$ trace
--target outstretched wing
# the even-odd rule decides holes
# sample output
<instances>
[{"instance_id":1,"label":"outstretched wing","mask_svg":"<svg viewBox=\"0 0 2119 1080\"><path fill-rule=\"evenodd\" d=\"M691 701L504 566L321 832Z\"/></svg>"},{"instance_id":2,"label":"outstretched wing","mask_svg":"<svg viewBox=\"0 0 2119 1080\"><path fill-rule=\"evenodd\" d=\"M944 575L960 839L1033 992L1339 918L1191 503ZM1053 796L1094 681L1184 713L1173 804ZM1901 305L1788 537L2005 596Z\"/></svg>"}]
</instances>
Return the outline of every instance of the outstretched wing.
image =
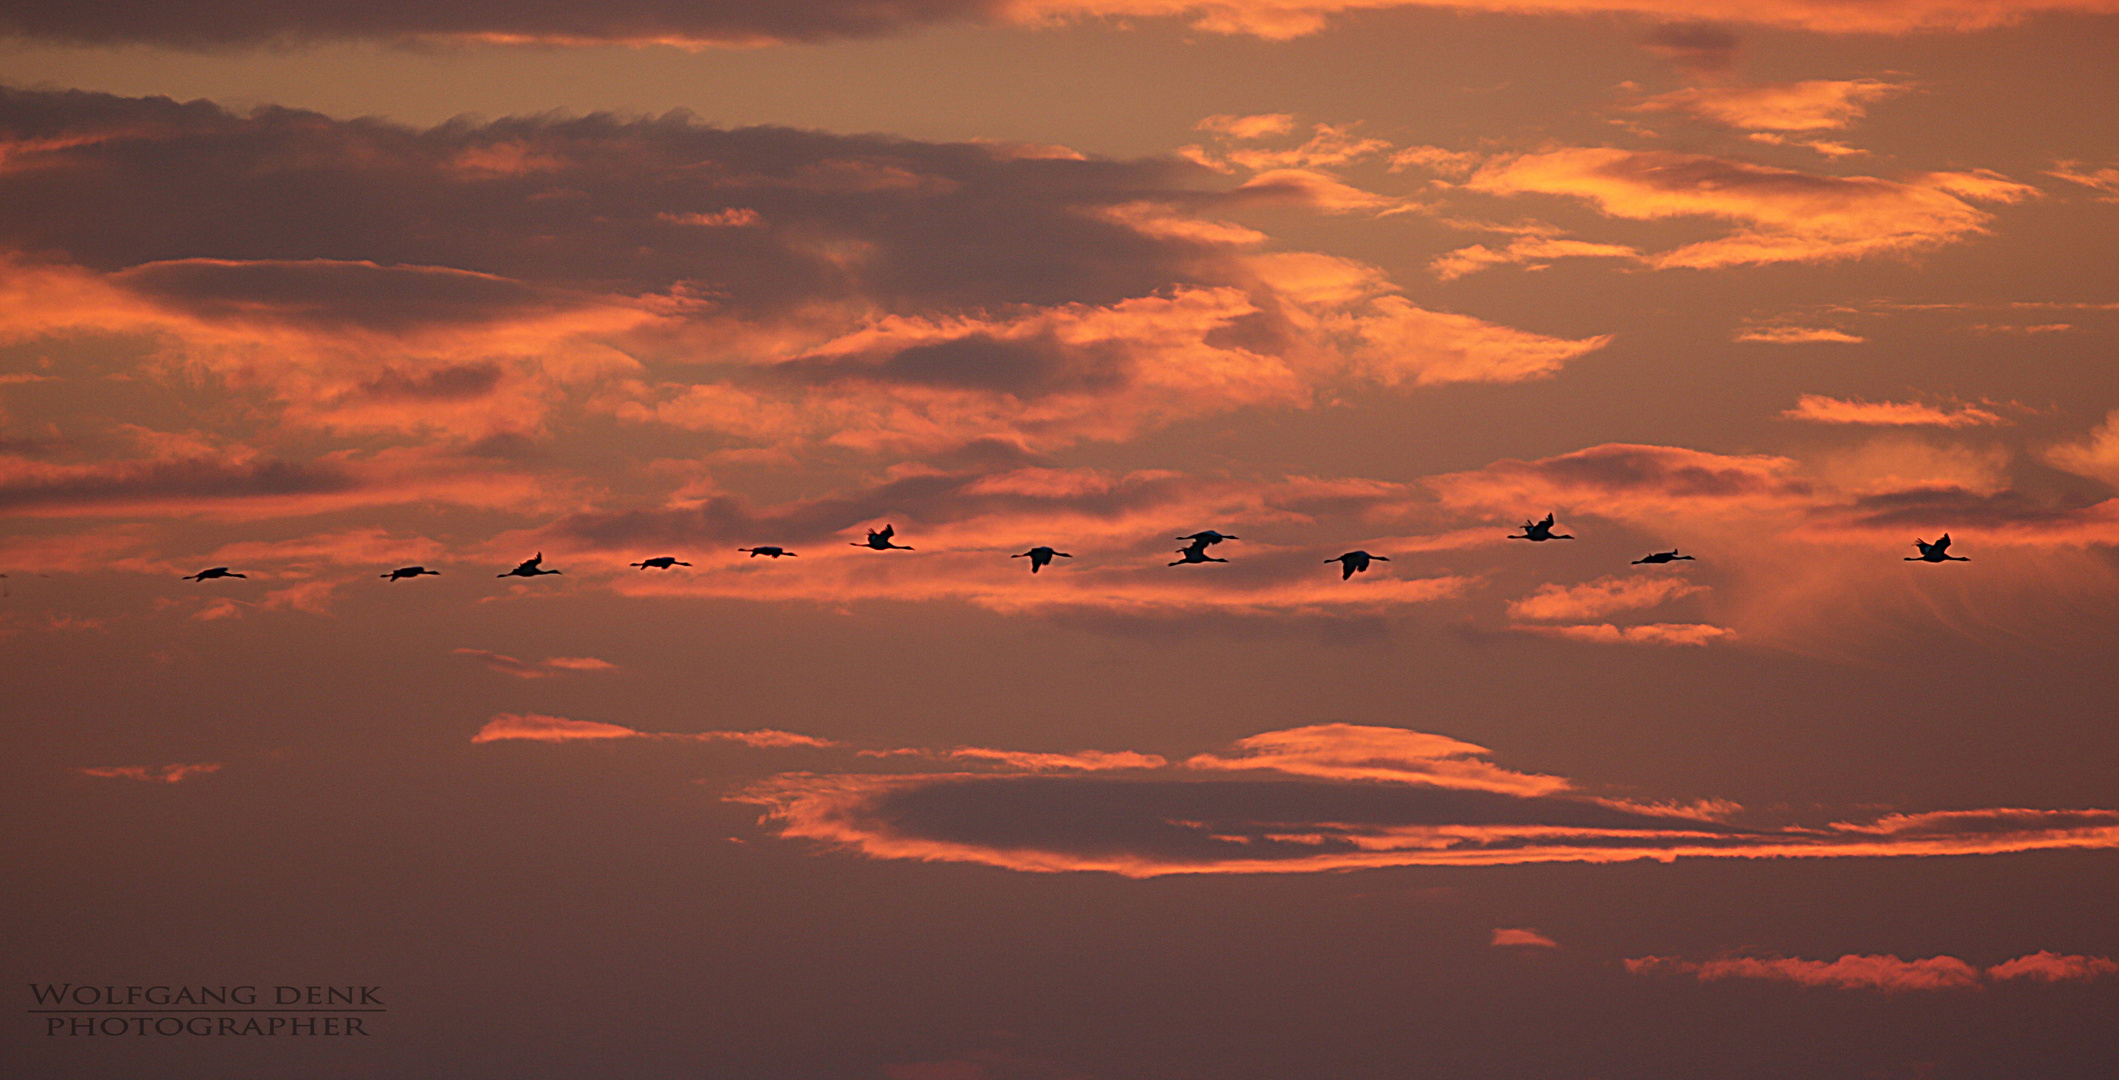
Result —
<instances>
[{"instance_id":1,"label":"outstretched wing","mask_svg":"<svg viewBox=\"0 0 2119 1080\"><path fill-rule=\"evenodd\" d=\"M1944 533L1932 547L1939 553L1946 552L1951 542L1950 534Z\"/></svg>"},{"instance_id":2,"label":"outstretched wing","mask_svg":"<svg viewBox=\"0 0 2119 1080\"><path fill-rule=\"evenodd\" d=\"M876 531L874 535L886 541L890 539L894 536L894 526L887 523L881 530Z\"/></svg>"}]
</instances>

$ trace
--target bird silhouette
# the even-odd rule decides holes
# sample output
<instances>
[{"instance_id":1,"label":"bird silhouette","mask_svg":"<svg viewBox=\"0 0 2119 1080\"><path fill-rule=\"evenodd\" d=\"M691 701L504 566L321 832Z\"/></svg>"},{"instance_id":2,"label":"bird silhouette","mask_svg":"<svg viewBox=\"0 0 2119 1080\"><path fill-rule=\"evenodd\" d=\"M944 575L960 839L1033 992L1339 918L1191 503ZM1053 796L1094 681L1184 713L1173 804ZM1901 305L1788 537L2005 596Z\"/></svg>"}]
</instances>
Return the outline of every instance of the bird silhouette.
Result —
<instances>
[{"instance_id":1,"label":"bird silhouette","mask_svg":"<svg viewBox=\"0 0 2119 1080\"><path fill-rule=\"evenodd\" d=\"M687 562L681 562L673 556L661 556L647 559L641 562L627 565L638 568L654 568L668 570L674 565L692 566Z\"/></svg>"},{"instance_id":2,"label":"bird silhouette","mask_svg":"<svg viewBox=\"0 0 2119 1080\"><path fill-rule=\"evenodd\" d=\"M248 575L232 572L227 566L204 569L193 575L186 576L180 579L200 581L229 577L246 578Z\"/></svg>"},{"instance_id":3,"label":"bird silhouette","mask_svg":"<svg viewBox=\"0 0 2119 1080\"><path fill-rule=\"evenodd\" d=\"M399 568L381 576L392 582L401 579L427 575L439 576L439 572L426 569L422 566L409 566Z\"/></svg>"},{"instance_id":4,"label":"bird silhouette","mask_svg":"<svg viewBox=\"0 0 2119 1080\"><path fill-rule=\"evenodd\" d=\"M866 542L851 542L849 546L864 546L874 550L914 550L907 546L896 545L891 542L895 530L891 524L887 524L880 530L868 530Z\"/></svg>"},{"instance_id":5,"label":"bird silhouette","mask_svg":"<svg viewBox=\"0 0 2119 1080\"><path fill-rule=\"evenodd\" d=\"M532 577L536 576L561 573L560 571L541 568L542 555L540 551L534 558L524 561L512 570L496 576L501 577L515 576L520 577Z\"/></svg>"},{"instance_id":6,"label":"bird silhouette","mask_svg":"<svg viewBox=\"0 0 2119 1080\"><path fill-rule=\"evenodd\" d=\"M742 549L735 549L741 552L748 552L751 558L765 556L775 559L785 556L792 557L798 554L777 546L759 546L754 548Z\"/></svg>"},{"instance_id":7,"label":"bird silhouette","mask_svg":"<svg viewBox=\"0 0 2119 1080\"><path fill-rule=\"evenodd\" d=\"M1208 556L1205 552L1209 541L1195 539L1193 543L1177 551L1181 558L1168 564L1170 566L1211 562L1226 562L1230 560Z\"/></svg>"},{"instance_id":8,"label":"bird silhouette","mask_svg":"<svg viewBox=\"0 0 2119 1080\"><path fill-rule=\"evenodd\" d=\"M1695 557L1679 555L1674 547L1671 551L1652 553L1640 559L1633 561L1632 565L1649 564L1664 564L1681 560L1693 560Z\"/></svg>"},{"instance_id":9,"label":"bird silhouette","mask_svg":"<svg viewBox=\"0 0 2119 1080\"><path fill-rule=\"evenodd\" d=\"M1177 539L1193 541L1195 545L1203 546L1210 546L1226 540L1240 539L1240 537L1220 533L1214 530L1206 530L1186 536L1178 536Z\"/></svg>"},{"instance_id":10,"label":"bird silhouette","mask_svg":"<svg viewBox=\"0 0 2119 1080\"><path fill-rule=\"evenodd\" d=\"M1055 556L1072 558L1071 554L1059 552L1048 546L1037 546L1023 553L1016 554L1010 557L1029 557L1031 561L1031 569L1033 574L1037 573L1041 568L1050 564Z\"/></svg>"},{"instance_id":11,"label":"bird silhouette","mask_svg":"<svg viewBox=\"0 0 2119 1080\"><path fill-rule=\"evenodd\" d=\"M1937 563L1948 561L1970 561L1968 558L1948 555L1947 550L1951 543L1950 537L1946 532L1933 544L1917 539L1915 543L1921 554L1916 557L1906 557L1905 561L1919 561Z\"/></svg>"},{"instance_id":12,"label":"bird silhouette","mask_svg":"<svg viewBox=\"0 0 2119 1080\"><path fill-rule=\"evenodd\" d=\"M1554 525L1554 515L1549 512L1541 522L1526 521L1523 525L1524 534L1519 536L1511 534L1508 538L1541 541L1559 539L1575 539L1569 534L1556 534L1551 531Z\"/></svg>"},{"instance_id":13,"label":"bird silhouette","mask_svg":"<svg viewBox=\"0 0 2119 1080\"><path fill-rule=\"evenodd\" d=\"M1350 579L1354 573L1368 571L1371 561L1390 561L1387 557L1356 550L1341 555L1333 559L1325 560L1325 563L1339 562L1343 565L1342 580Z\"/></svg>"}]
</instances>

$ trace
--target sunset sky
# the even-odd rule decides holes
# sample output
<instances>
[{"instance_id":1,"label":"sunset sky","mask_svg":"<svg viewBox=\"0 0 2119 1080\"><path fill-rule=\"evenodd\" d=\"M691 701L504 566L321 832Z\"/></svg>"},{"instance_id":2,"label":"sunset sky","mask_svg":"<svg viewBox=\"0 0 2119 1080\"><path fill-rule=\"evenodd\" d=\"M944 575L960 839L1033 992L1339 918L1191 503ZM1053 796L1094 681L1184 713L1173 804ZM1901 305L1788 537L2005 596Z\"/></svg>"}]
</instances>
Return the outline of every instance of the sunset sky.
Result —
<instances>
[{"instance_id":1,"label":"sunset sky","mask_svg":"<svg viewBox=\"0 0 2119 1080\"><path fill-rule=\"evenodd\" d=\"M2113 1077L2119 1062L2119 0L317 0L0 0L0 685L5 687L7 1056L34 1077L890 1080L1183 1080ZM362 1038L48 1037L27 985L379 985L389 1008ZM1168 565L1200 530L1229 534L1205 565ZM1565 541L1511 539L1549 512ZM535 554L557 575L502 576Z\"/></svg>"}]
</instances>

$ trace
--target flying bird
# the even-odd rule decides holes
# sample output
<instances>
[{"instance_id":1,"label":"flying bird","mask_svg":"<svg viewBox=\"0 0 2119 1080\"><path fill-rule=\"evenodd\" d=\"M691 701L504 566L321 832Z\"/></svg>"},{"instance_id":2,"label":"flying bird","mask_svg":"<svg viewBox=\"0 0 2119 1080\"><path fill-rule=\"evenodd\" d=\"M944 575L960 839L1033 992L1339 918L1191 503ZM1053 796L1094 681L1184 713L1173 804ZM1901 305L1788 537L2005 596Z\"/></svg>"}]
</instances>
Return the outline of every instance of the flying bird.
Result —
<instances>
[{"instance_id":1,"label":"flying bird","mask_svg":"<svg viewBox=\"0 0 2119 1080\"><path fill-rule=\"evenodd\" d=\"M1192 544L1177 551L1181 558L1168 564L1170 566L1211 562L1226 562L1230 560L1208 556L1205 553L1208 541L1196 540Z\"/></svg>"},{"instance_id":2,"label":"flying bird","mask_svg":"<svg viewBox=\"0 0 2119 1080\"><path fill-rule=\"evenodd\" d=\"M673 556L661 556L647 559L641 562L627 565L638 568L654 568L668 570L674 565L692 566L687 562L681 562Z\"/></svg>"},{"instance_id":3,"label":"flying bird","mask_svg":"<svg viewBox=\"0 0 2119 1080\"><path fill-rule=\"evenodd\" d=\"M1193 541L1195 545L1210 546L1226 540L1240 539L1240 537L1220 533L1214 530L1206 530L1186 536L1178 536L1177 539Z\"/></svg>"},{"instance_id":4,"label":"flying bird","mask_svg":"<svg viewBox=\"0 0 2119 1080\"><path fill-rule=\"evenodd\" d=\"M1031 569L1033 574L1037 573L1043 567L1051 564L1053 557L1073 557L1068 553L1059 552L1048 546L1037 546L1023 553L1016 554L1010 557L1029 557L1031 561Z\"/></svg>"},{"instance_id":5,"label":"flying bird","mask_svg":"<svg viewBox=\"0 0 2119 1080\"><path fill-rule=\"evenodd\" d=\"M427 575L439 576L439 572L426 569L422 566L408 566L396 569L388 573L379 576L387 579L392 582L401 579Z\"/></svg>"},{"instance_id":6,"label":"flying bird","mask_svg":"<svg viewBox=\"0 0 2119 1080\"><path fill-rule=\"evenodd\" d=\"M751 558L765 556L775 559L785 556L792 557L798 555L781 547L768 545L745 549L735 549L741 552L748 552Z\"/></svg>"},{"instance_id":7,"label":"flying bird","mask_svg":"<svg viewBox=\"0 0 2119 1080\"><path fill-rule=\"evenodd\" d=\"M1387 557L1356 550L1323 562L1327 563L1338 562L1342 564L1342 581L1350 579L1353 574L1367 571L1370 567L1371 561L1390 561Z\"/></svg>"},{"instance_id":8,"label":"flying bird","mask_svg":"<svg viewBox=\"0 0 2119 1080\"><path fill-rule=\"evenodd\" d=\"M1506 538L1539 541L1559 539L1574 539L1572 535L1552 533L1555 519L1551 512L1540 522L1526 521L1523 525L1524 532L1521 536L1512 534Z\"/></svg>"},{"instance_id":9,"label":"flying bird","mask_svg":"<svg viewBox=\"0 0 2119 1080\"><path fill-rule=\"evenodd\" d=\"M1971 561L1967 558L1947 555L1947 550L1952 542L1950 537L1946 532L1933 544L1917 539L1915 543L1921 554L1916 557L1906 557L1905 561L1920 561L1934 563L1949 561Z\"/></svg>"},{"instance_id":10,"label":"flying bird","mask_svg":"<svg viewBox=\"0 0 2119 1080\"><path fill-rule=\"evenodd\" d=\"M895 531L891 524L887 524L880 530L869 529L866 542L850 542L850 546L864 546L874 550L914 550L908 546L895 545L891 541Z\"/></svg>"},{"instance_id":11,"label":"flying bird","mask_svg":"<svg viewBox=\"0 0 2119 1080\"><path fill-rule=\"evenodd\" d=\"M540 551L534 558L524 561L512 570L496 576L501 577L515 576L520 577L532 577L536 576L561 573L560 571L541 568L542 555Z\"/></svg>"},{"instance_id":12,"label":"flying bird","mask_svg":"<svg viewBox=\"0 0 2119 1080\"><path fill-rule=\"evenodd\" d=\"M197 574L183 577L179 580L188 580L203 581L213 579L232 577L247 578L245 574L232 572L228 567L223 566L200 570Z\"/></svg>"},{"instance_id":13,"label":"flying bird","mask_svg":"<svg viewBox=\"0 0 2119 1080\"><path fill-rule=\"evenodd\" d=\"M1695 557L1679 555L1675 548L1670 551L1653 553L1633 561L1633 565L1648 564L1663 564L1681 560L1693 560Z\"/></svg>"}]
</instances>

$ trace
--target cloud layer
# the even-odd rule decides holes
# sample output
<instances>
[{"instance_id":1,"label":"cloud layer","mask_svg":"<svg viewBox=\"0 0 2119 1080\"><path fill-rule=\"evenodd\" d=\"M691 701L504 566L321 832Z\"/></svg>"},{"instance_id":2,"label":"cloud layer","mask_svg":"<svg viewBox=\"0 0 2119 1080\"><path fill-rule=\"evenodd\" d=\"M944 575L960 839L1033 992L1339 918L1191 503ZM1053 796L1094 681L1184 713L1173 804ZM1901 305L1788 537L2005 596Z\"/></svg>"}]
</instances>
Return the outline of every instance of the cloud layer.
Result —
<instances>
[{"instance_id":1,"label":"cloud layer","mask_svg":"<svg viewBox=\"0 0 2119 1080\"><path fill-rule=\"evenodd\" d=\"M786 773L747 786L731 798L765 807L766 821L782 835L876 858L970 862L1028 871L1100 870L1138 878L1178 873L1283 873L1410 865L1488 865L1559 861L1606 862L1687 857L1821 857L1992 854L2048 848L2119 846L2119 811L2003 809L1906 814L1821 828L1731 825L1728 804L1694 808L1653 807L1577 794L1563 778L1515 773L1476 759L1485 750L1450 739L1401 729L1337 724L1266 733L1237 743L1238 756L1198 755L1175 767L1142 763L1056 775L993 757L994 771L902 774L847 772Z\"/></svg>"},{"instance_id":2,"label":"cloud layer","mask_svg":"<svg viewBox=\"0 0 2119 1080\"><path fill-rule=\"evenodd\" d=\"M1766 24L1826 32L1890 32L1983 29L2044 12L2111 12L2111 0L1773 0L1763 4L1725 0L896 0L883 4L849 0L713 0L681 5L629 0L588 7L496 4L481 0L418 4L397 0L375 3L330 0L293 6L258 0L199 0L159 5L140 0L113 0L91 12L54 0L24 0L0 16L0 30L30 37L94 44L141 42L190 48L351 38L390 41L420 39L557 45L668 44L692 47L815 41L899 32L940 22L971 20L1031 25L1088 18L1183 18L1200 30L1283 39L1317 32L1336 15L1380 8L1419 7L1528 14L1632 14L1682 22L1701 20Z\"/></svg>"}]
</instances>

